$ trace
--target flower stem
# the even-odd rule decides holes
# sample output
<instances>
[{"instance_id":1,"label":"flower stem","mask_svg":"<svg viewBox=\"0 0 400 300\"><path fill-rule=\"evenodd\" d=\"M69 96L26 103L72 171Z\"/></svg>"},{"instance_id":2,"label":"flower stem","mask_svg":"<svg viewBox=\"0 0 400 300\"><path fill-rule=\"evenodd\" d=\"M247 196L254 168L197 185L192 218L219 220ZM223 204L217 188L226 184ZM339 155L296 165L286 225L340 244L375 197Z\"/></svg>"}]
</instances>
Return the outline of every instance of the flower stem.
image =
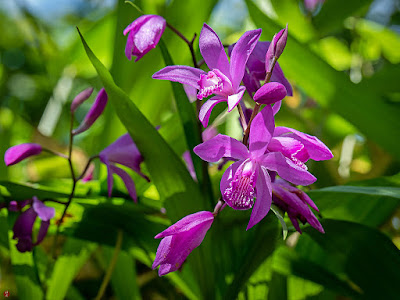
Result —
<instances>
[{"instance_id":1,"label":"flower stem","mask_svg":"<svg viewBox=\"0 0 400 300\"><path fill-rule=\"evenodd\" d=\"M196 59L193 44L197 36L197 34L195 33L191 41L190 41L177 29L169 23L167 22L166 24L168 28L169 28L185 42L188 46L191 53L193 64L195 68L198 68L197 60Z\"/></svg>"},{"instance_id":2,"label":"flower stem","mask_svg":"<svg viewBox=\"0 0 400 300\"><path fill-rule=\"evenodd\" d=\"M245 130L242 142L243 142L243 144L247 146L250 132L251 123L260 110L261 106L262 105L258 103L257 102L253 111L248 124ZM271 69L271 71L266 73L265 83L264 84L268 83L270 81L274 67L277 61L277 57L274 57L273 63Z\"/></svg>"},{"instance_id":3,"label":"flower stem","mask_svg":"<svg viewBox=\"0 0 400 300\"><path fill-rule=\"evenodd\" d=\"M50 153L57 156L67 159L68 159L68 156L64 154L45 148L42 148L43 151L46 152Z\"/></svg>"},{"instance_id":4,"label":"flower stem","mask_svg":"<svg viewBox=\"0 0 400 300\"><path fill-rule=\"evenodd\" d=\"M61 225L63 222L65 216L74 196L77 181L74 170L72 162L72 154L73 138L74 136L72 132L73 130L74 114L72 111L71 115L70 126L70 134L68 150L68 161L70 169L72 179L73 183L70 195L69 195L67 203L66 203L61 217L57 225L56 235L55 236L52 247L52 257L55 258L55 252Z\"/></svg>"},{"instance_id":5,"label":"flower stem","mask_svg":"<svg viewBox=\"0 0 400 300\"><path fill-rule=\"evenodd\" d=\"M238 105L237 106L239 112L240 120L243 130L247 129L247 124L243 110L240 104Z\"/></svg>"},{"instance_id":6,"label":"flower stem","mask_svg":"<svg viewBox=\"0 0 400 300\"><path fill-rule=\"evenodd\" d=\"M123 232L120 228L118 231L116 244L115 247L113 255L108 268L104 277L101 285L95 300L99 300L102 298L108 284L110 280L116 264L120 250L121 250L123 237Z\"/></svg>"},{"instance_id":7,"label":"flower stem","mask_svg":"<svg viewBox=\"0 0 400 300\"><path fill-rule=\"evenodd\" d=\"M77 181L81 180L85 175L85 174L89 168L89 167L91 163L94 159L99 158L99 155L93 155L95 156L91 156L88 161L83 171L79 177L78 176Z\"/></svg>"}]
</instances>

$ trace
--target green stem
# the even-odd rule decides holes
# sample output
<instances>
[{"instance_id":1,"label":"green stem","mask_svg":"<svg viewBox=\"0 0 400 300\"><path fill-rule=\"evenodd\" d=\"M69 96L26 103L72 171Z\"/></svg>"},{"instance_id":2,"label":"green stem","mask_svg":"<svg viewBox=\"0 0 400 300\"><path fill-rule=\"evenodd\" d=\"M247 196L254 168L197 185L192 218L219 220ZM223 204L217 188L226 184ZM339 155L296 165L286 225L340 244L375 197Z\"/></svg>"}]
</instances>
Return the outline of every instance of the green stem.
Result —
<instances>
[{"instance_id":1,"label":"green stem","mask_svg":"<svg viewBox=\"0 0 400 300\"><path fill-rule=\"evenodd\" d=\"M117 239L114 252L108 268L104 277L101 285L95 300L100 300L103 296L108 284L110 280L116 264L120 250L121 250L123 237L123 232L120 228L117 235Z\"/></svg>"}]
</instances>

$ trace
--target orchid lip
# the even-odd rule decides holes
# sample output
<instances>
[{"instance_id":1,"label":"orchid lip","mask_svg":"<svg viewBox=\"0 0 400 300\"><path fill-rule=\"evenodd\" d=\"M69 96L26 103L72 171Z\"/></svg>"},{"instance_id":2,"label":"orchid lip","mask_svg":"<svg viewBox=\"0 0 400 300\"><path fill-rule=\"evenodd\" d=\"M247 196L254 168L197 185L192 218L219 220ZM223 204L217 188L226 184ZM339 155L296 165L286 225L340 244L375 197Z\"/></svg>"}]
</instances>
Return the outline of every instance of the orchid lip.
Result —
<instances>
[{"instance_id":1,"label":"orchid lip","mask_svg":"<svg viewBox=\"0 0 400 300\"><path fill-rule=\"evenodd\" d=\"M204 75L204 74L200 75L200 78L198 82L200 89L197 96L199 100L203 100L202 99L207 97L214 93L222 91L223 87L223 80L213 71L209 71L208 73Z\"/></svg>"},{"instance_id":2,"label":"orchid lip","mask_svg":"<svg viewBox=\"0 0 400 300\"><path fill-rule=\"evenodd\" d=\"M240 166L236 172L229 186L224 193L224 198L228 205L237 210L245 210L249 209L253 206L254 202L255 192L255 186L257 178L257 163L250 159L246 159Z\"/></svg>"}]
</instances>

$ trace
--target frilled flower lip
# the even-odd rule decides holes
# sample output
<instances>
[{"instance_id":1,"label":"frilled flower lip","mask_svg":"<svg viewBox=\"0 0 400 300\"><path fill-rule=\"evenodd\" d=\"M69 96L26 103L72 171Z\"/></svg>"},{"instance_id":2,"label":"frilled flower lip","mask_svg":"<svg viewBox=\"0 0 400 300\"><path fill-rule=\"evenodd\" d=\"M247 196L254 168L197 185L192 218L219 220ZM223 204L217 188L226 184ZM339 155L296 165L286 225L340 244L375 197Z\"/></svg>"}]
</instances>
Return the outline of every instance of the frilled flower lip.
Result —
<instances>
[{"instance_id":1,"label":"frilled flower lip","mask_svg":"<svg viewBox=\"0 0 400 300\"><path fill-rule=\"evenodd\" d=\"M201 244L207 232L210 228L214 220L214 216L211 212L205 211L201 211L187 216L172 225L162 232L156 235L155 238L162 238L162 239L157 250L156 257L153 263L152 268L154 269L160 266L159 271L159 276L162 276L168 273L178 270L191 252Z\"/></svg>"},{"instance_id":2,"label":"frilled flower lip","mask_svg":"<svg viewBox=\"0 0 400 300\"><path fill-rule=\"evenodd\" d=\"M214 85L204 79L210 74L200 69L184 66L169 66L157 72L153 76L154 79L168 80L178 82L189 85L199 90L198 99L201 99L212 94L216 95L204 103L199 114L199 118L205 128L207 126L211 112L215 105L221 102L228 102L229 112L238 104L244 94L245 88L240 86L246 67L246 63L258 40L261 34L261 29L254 30L244 33L237 43L232 51L231 60L229 61L224 48L217 34L206 24L204 24L200 35L199 42L200 51L207 65L211 71L216 84Z\"/></svg>"},{"instance_id":3,"label":"frilled flower lip","mask_svg":"<svg viewBox=\"0 0 400 300\"><path fill-rule=\"evenodd\" d=\"M238 161L228 167L223 175L220 184L221 194L224 195L226 190L231 186L232 181L237 173L239 167L247 160L254 162L254 171L257 176L256 181L252 183L255 188L256 199L247 229L249 229L263 219L268 212L270 208L272 197L271 181L268 174L268 170L275 171L283 178L297 185L308 185L315 182L316 178L305 169L294 164L292 160L286 157L281 152L267 152L268 146L273 136L275 126L272 107L268 105L254 118L251 124L249 139L249 149L242 143L228 136L220 134L212 139L200 144L194 148L194 152L205 161L212 162L216 162L224 157ZM232 203L232 199L224 199L229 206L236 208Z\"/></svg>"},{"instance_id":4,"label":"frilled flower lip","mask_svg":"<svg viewBox=\"0 0 400 300\"><path fill-rule=\"evenodd\" d=\"M132 199L136 202L137 200L136 190L134 182L126 171L116 165L119 164L127 167L131 169L148 181L151 181L146 175L141 172L140 164L143 162L143 158L128 132L119 138L113 143L101 151L99 155L100 161L106 165L108 173L107 178L108 192L108 196L111 197L113 185L113 174L119 175L123 181Z\"/></svg>"}]
</instances>

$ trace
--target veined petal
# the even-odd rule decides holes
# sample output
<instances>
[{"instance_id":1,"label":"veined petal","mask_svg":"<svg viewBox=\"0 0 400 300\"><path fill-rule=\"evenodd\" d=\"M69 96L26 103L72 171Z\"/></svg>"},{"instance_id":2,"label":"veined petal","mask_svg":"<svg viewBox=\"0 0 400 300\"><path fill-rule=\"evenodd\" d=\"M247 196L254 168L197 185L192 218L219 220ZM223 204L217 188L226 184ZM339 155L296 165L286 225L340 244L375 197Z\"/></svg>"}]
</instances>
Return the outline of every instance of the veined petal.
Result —
<instances>
[{"instance_id":1,"label":"veined petal","mask_svg":"<svg viewBox=\"0 0 400 300\"><path fill-rule=\"evenodd\" d=\"M196 146L193 150L200 158L206 161L211 162L216 162L223 157L238 159L243 159L248 158L249 154L248 150L245 145L235 139L225 135L219 134L217 136L211 139Z\"/></svg>"},{"instance_id":2,"label":"veined petal","mask_svg":"<svg viewBox=\"0 0 400 300\"><path fill-rule=\"evenodd\" d=\"M152 268L153 270L165 259L169 252L171 248L172 236L168 236L164 238L163 238L160 243L157 249L156 256L154 261L152 265Z\"/></svg>"},{"instance_id":3,"label":"veined petal","mask_svg":"<svg viewBox=\"0 0 400 300\"><path fill-rule=\"evenodd\" d=\"M266 151L273 134L275 125L272 109L270 105L267 105L256 116L253 120L251 124L249 140L249 149L253 157L259 157L263 155Z\"/></svg>"},{"instance_id":4,"label":"veined petal","mask_svg":"<svg viewBox=\"0 0 400 300\"><path fill-rule=\"evenodd\" d=\"M178 234L187 231L191 230L192 228L197 226L203 223L212 223L214 219L214 216L212 212L208 211L201 211L196 213L188 215L169 227L167 229L160 233L155 236L156 239Z\"/></svg>"},{"instance_id":5,"label":"veined petal","mask_svg":"<svg viewBox=\"0 0 400 300\"><path fill-rule=\"evenodd\" d=\"M238 161L229 166L225 171L221 179L220 183L220 187L221 195L224 195L227 188L229 188L231 182L234 176L234 175L239 167L243 162L243 160L239 161ZM223 200L226 201L226 199Z\"/></svg>"},{"instance_id":6,"label":"veined petal","mask_svg":"<svg viewBox=\"0 0 400 300\"><path fill-rule=\"evenodd\" d=\"M238 93L231 95L229 95L227 100L228 106L228 112L230 112L235 108L242 98L244 93L246 89L244 86L240 86L238 90Z\"/></svg>"},{"instance_id":7,"label":"veined petal","mask_svg":"<svg viewBox=\"0 0 400 300\"><path fill-rule=\"evenodd\" d=\"M152 78L154 79L167 80L189 85L199 90L199 86L198 82L202 74L206 74L206 72L200 69L195 68L187 66L177 65L173 66L168 66L164 68L153 74Z\"/></svg>"},{"instance_id":8,"label":"veined petal","mask_svg":"<svg viewBox=\"0 0 400 300\"><path fill-rule=\"evenodd\" d=\"M254 95L253 99L257 102L263 104L271 104L281 100L284 99L287 93L286 88L281 84L277 82L270 82L265 84L260 88L258 89Z\"/></svg>"},{"instance_id":9,"label":"veined petal","mask_svg":"<svg viewBox=\"0 0 400 300\"><path fill-rule=\"evenodd\" d=\"M247 31L241 37L235 45L232 51L231 55L230 72L232 80L232 84L235 91L239 86L244 74L246 64L249 57L257 43L262 31L260 28L255 30Z\"/></svg>"},{"instance_id":10,"label":"veined petal","mask_svg":"<svg viewBox=\"0 0 400 300\"><path fill-rule=\"evenodd\" d=\"M136 202L137 202L137 198L135 186L134 182L128 173L124 170L120 168L113 165L110 165L110 170L114 173L118 175L123 181L126 187L131 198Z\"/></svg>"},{"instance_id":11,"label":"veined petal","mask_svg":"<svg viewBox=\"0 0 400 300\"><path fill-rule=\"evenodd\" d=\"M281 152L285 156L293 160L297 164L301 165L308 160L309 156L303 144L299 141L293 138L285 136L280 137L273 137L270 142L268 146L268 152Z\"/></svg>"},{"instance_id":12,"label":"veined petal","mask_svg":"<svg viewBox=\"0 0 400 300\"><path fill-rule=\"evenodd\" d=\"M333 155L329 148L321 141L317 137L306 134L291 128L285 127L276 127L275 129L274 136L286 136L291 137L300 141L305 147L311 159L318 161L323 160L327 160L332 159Z\"/></svg>"},{"instance_id":13,"label":"veined petal","mask_svg":"<svg viewBox=\"0 0 400 300\"><path fill-rule=\"evenodd\" d=\"M226 75L230 75L229 69L230 67L228 59L223 46L218 36L211 27L204 23L203 27L200 34L199 41L199 45L200 51L206 63L210 70L214 69L218 69Z\"/></svg>"},{"instance_id":14,"label":"veined petal","mask_svg":"<svg viewBox=\"0 0 400 300\"><path fill-rule=\"evenodd\" d=\"M15 222L14 224L13 231L13 239L15 239L22 238L27 236L31 237L34 223L36 219L37 215L37 214L33 208L32 207L21 213Z\"/></svg>"},{"instance_id":15,"label":"veined petal","mask_svg":"<svg viewBox=\"0 0 400 300\"><path fill-rule=\"evenodd\" d=\"M202 106L199 113L199 119L204 127L207 127L212 110L218 103L225 101L227 101L227 99L223 97L217 96L215 96L206 101Z\"/></svg>"},{"instance_id":16,"label":"veined petal","mask_svg":"<svg viewBox=\"0 0 400 300\"><path fill-rule=\"evenodd\" d=\"M261 166L258 171L259 172L256 184L256 199L248 225L246 230L248 230L263 219L267 214L270 209L272 201L272 193L271 180L267 170Z\"/></svg>"},{"instance_id":17,"label":"veined petal","mask_svg":"<svg viewBox=\"0 0 400 300\"><path fill-rule=\"evenodd\" d=\"M314 183L316 180L316 178L304 168L301 167L293 163L290 159L285 157L282 153L276 152L272 152L264 155L261 160L261 164L270 170L277 172L279 176L288 181L294 184L299 185L308 185Z\"/></svg>"}]
</instances>

